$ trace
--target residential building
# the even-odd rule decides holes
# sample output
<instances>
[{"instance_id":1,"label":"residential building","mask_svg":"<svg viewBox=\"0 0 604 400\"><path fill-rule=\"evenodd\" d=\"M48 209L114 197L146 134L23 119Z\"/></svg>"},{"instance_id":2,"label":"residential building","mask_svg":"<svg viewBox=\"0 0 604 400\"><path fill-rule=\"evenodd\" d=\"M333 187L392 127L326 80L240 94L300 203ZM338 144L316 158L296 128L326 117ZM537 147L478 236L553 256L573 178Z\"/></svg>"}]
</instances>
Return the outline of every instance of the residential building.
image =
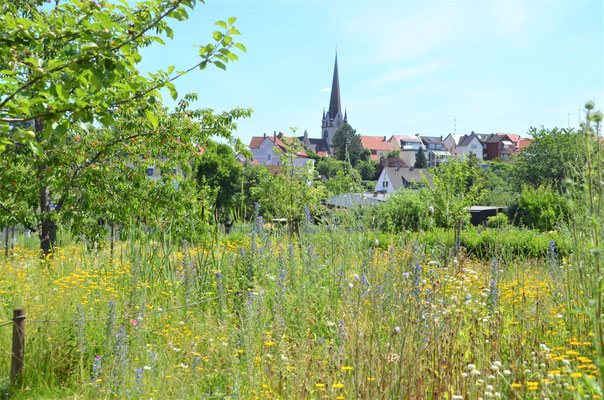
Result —
<instances>
[{"instance_id":1,"label":"residential building","mask_svg":"<svg viewBox=\"0 0 604 400\"><path fill-rule=\"evenodd\" d=\"M372 160L378 160L388 155L390 151L390 147L387 141L385 136L367 136L361 135L360 137L363 148L370 151Z\"/></svg>"},{"instance_id":2,"label":"residential building","mask_svg":"<svg viewBox=\"0 0 604 400\"><path fill-rule=\"evenodd\" d=\"M415 163L415 158L416 154L420 148L424 148L423 143L419 136L401 135L393 135L388 141L390 151L399 151L399 158L401 158L406 165L412 167Z\"/></svg>"},{"instance_id":3,"label":"residential building","mask_svg":"<svg viewBox=\"0 0 604 400\"><path fill-rule=\"evenodd\" d=\"M460 137L456 137L455 134L449 134L444 141L445 146L448 146L448 151L454 156L463 156L468 157L472 152L479 160L483 160L486 152L486 140L488 140L488 135L472 133L468 135L467 134Z\"/></svg>"},{"instance_id":4,"label":"residential building","mask_svg":"<svg viewBox=\"0 0 604 400\"><path fill-rule=\"evenodd\" d=\"M438 167L441 162L445 162L451 158L451 153L445 149L443 140L442 136L438 137L420 136L425 148L427 163L428 161L428 167Z\"/></svg>"},{"instance_id":5,"label":"residential building","mask_svg":"<svg viewBox=\"0 0 604 400\"><path fill-rule=\"evenodd\" d=\"M428 185L432 186L432 177L426 168L400 167L385 167L379 177L375 187L375 192L383 193L388 195L402 188L411 189L417 189L423 186L424 178L428 183Z\"/></svg>"},{"instance_id":6,"label":"residential building","mask_svg":"<svg viewBox=\"0 0 604 400\"><path fill-rule=\"evenodd\" d=\"M517 150L517 146L516 146L511 138L506 134L493 134L487 141L487 146L485 158L487 160L493 160L498 158L502 160L508 159Z\"/></svg>"},{"instance_id":7,"label":"residential building","mask_svg":"<svg viewBox=\"0 0 604 400\"><path fill-rule=\"evenodd\" d=\"M286 150L286 143L293 143L294 138L284 136L281 132L277 136L276 132L274 135L265 135L251 138L250 149L254 156L254 160L256 160L263 165L281 165L280 154L283 154ZM293 161L293 165L298 166L305 166L310 162L314 164L313 160L309 158L304 149L302 149L296 153L296 157Z\"/></svg>"}]
</instances>

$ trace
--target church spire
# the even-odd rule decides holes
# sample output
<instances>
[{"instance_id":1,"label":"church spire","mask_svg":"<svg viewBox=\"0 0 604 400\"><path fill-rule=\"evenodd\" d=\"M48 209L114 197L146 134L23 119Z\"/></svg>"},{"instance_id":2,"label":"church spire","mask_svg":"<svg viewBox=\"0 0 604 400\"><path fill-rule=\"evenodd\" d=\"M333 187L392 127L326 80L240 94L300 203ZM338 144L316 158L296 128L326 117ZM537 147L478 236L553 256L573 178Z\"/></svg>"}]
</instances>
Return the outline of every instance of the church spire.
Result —
<instances>
[{"instance_id":1,"label":"church spire","mask_svg":"<svg viewBox=\"0 0 604 400\"><path fill-rule=\"evenodd\" d=\"M340 96L339 79L337 59L337 50L336 53L335 62L331 94L329 109L329 115L330 119L335 119L338 113L342 114L341 113L341 105Z\"/></svg>"}]
</instances>

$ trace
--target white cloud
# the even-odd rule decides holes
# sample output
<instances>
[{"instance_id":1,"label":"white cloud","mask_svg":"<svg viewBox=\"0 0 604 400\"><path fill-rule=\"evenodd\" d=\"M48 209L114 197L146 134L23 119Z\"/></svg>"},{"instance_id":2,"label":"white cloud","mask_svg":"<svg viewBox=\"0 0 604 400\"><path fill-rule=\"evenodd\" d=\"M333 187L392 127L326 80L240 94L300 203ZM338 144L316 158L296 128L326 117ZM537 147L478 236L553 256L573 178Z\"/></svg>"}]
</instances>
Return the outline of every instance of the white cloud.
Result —
<instances>
[{"instance_id":1,"label":"white cloud","mask_svg":"<svg viewBox=\"0 0 604 400\"><path fill-rule=\"evenodd\" d=\"M329 93L331 89L328 87L323 87L325 88L318 89L317 92L320 93Z\"/></svg>"}]
</instances>

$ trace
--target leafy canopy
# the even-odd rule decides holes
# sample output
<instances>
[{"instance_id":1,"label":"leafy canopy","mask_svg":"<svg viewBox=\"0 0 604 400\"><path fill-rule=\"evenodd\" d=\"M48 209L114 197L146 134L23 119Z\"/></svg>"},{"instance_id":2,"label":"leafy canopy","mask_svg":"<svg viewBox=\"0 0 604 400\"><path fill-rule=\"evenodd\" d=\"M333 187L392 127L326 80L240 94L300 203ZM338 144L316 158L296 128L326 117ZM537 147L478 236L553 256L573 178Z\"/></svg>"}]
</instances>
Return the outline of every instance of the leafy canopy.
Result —
<instances>
[{"instance_id":1,"label":"leafy canopy","mask_svg":"<svg viewBox=\"0 0 604 400\"><path fill-rule=\"evenodd\" d=\"M34 138L37 133L22 124L39 120L45 122L37 126L45 140L54 135L61 140L72 128L95 122L107 127L114 123L116 108L139 102L136 112L147 117L144 122L157 128L158 122L152 107L160 98L159 89L167 88L175 100L177 96L173 81L196 68L204 69L209 63L225 70L225 64L237 59L234 49L245 51L245 47L232 38L239 33L233 25L235 18L215 23L221 30L214 31L211 43L199 46L199 60L185 69L177 71L173 65L144 77L136 67L141 60L140 50L155 43L164 44L161 36L173 38L173 31L168 23L169 19L181 21L188 18L188 11L193 9L196 0L150 0L138 2L133 7L125 0L116 3L103 0L94 1L72 0L56 1L53 8L41 1L28 0L0 3L0 120L0 152L5 150L6 145L16 142L28 142L33 151L41 151ZM17 124L18 129L9 129Z\"/></svg>"}]
</instances>

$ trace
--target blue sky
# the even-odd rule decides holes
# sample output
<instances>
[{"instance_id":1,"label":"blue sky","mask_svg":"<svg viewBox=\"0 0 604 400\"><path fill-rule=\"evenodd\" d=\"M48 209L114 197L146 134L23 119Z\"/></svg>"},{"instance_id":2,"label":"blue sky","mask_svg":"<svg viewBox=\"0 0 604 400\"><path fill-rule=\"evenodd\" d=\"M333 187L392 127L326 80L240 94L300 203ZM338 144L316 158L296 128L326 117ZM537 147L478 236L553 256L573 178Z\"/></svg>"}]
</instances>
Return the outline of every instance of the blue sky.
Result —
<instances>
[{"instance_id":1,"label":"blue sky","mask_svg":"<svg viewBox=\"0 0 604 400\"><path fill-rule=\"evenodd\" d=\"M577 1L484 0L480 1L280 0L207 0L206 4L198 4L186 22L174 22L175 36L167 45L144 49L141 70L151 71L171 65L184 69L197 61L197 50L193 45L210 43L214 21L236 16L240 40L249 50L224 71L214 68L193 72L176 82L180 94L195 92L200 96L197 106L222 111L237 107L251 107L254 111L251 118L240 122L236 135L246 143L254 136L297 128L300 135L307 128L310 137L320 137L321 112L328 107L335 50L337 44L342 105L348 110L349 122L360 134L382 136L401 134L444 135L449 133L500 132L526 134L530 126L577 126L582 106L586 100L595 100L599 109L604 109L604 4L601 0Z\"/></svg>"}]
</instances>

